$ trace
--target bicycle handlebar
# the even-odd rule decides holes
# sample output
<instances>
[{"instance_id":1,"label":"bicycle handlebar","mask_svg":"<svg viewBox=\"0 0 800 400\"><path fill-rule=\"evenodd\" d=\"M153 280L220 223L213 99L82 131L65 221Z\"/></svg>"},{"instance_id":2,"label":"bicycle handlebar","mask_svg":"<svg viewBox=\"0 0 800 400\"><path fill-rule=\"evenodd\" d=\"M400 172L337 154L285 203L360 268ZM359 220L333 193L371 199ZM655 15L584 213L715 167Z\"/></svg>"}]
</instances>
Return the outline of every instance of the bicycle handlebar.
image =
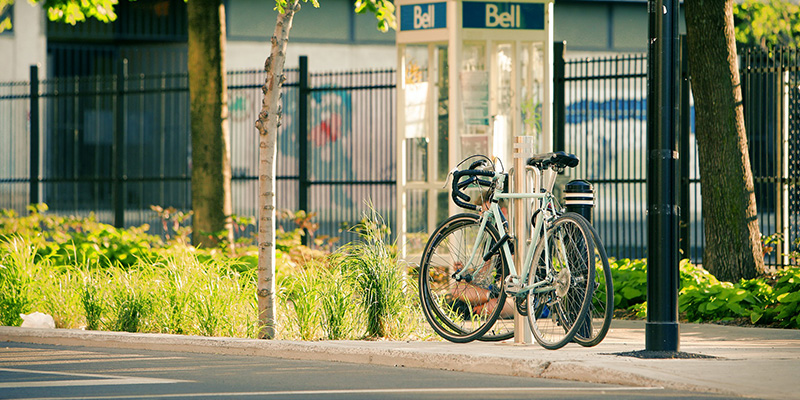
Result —
<instances>
[{"instance_id":1,"label":"bicycle handlebar","mask_svg":"<svg viewBox=\"0 0 800 400\"><path fill-rule=\"evenodd\" d=\"M492 171L471 169L466 170L456 171L453 174L452 189L451 196L455 204L460 207L472 210L478 210L480 206L468 203L471 199L470 196L461 191L464 188L477 182L478 185L483 186L492 186L492 181L482 180L478 176L494 177L496 173ZM467 180L460 182L458 181L464 176L470 176Z\"/></svg>"}]
</instances>

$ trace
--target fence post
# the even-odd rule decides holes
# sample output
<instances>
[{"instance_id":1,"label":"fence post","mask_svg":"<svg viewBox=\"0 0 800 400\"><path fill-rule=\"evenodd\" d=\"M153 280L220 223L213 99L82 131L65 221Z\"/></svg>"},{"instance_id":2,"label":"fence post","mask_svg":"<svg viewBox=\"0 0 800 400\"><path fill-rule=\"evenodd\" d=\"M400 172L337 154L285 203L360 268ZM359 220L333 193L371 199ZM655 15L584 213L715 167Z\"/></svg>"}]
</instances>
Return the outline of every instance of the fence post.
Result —
<instances>
[{"instance_id":1,"label":"fence post","mask_svg":"<svg viewBox=\"0 0 800 400\"><path fill-rule=\"evenodd\" d=\"M691 222L690 203L690 149L691 118L690 99L690 76L688 60L688 47L685 34L680 37L680 66L681 70L680 103L680 119L679 162L680 178L679 201L680 214L679 233L679 239L682 258L691 258L691 233L690 226Z\"/></svg>"},{"instance_id":2,"label":"fence post","mask_svg":"<svg viewBox=\"0 0 800 400\"><path fill-rule=\"evenodd\" d=\"M789 71L784 64L786 58L783 49L778 49L776 56L777 81L776 100L777 121L776 139L777 171L776 190L776 231L782 234L783 241L779 244L776 256L777 266L782 267L788 265L791 241L789 227L789 188L787 180L789 176L789 126L790 122L789 93Z\"/></svg>"},{"instance_id":3,"label":"fence post","mask_svg":"<svg viewBox=\"0 0 800 400\"><path fill-rule=\"evenodd\" d=\"M29 121L30 127L29 150L29 204L35 205L41 202L39 190L40 182L40 123L39 100L39 88L38 65L30 65L30 100Z\"/></svg>"},{"instance_id":4,"label":"fence post","mask_svg":"<svg viewBox=\"0 0 800 400\"><path fill-rule=\"evenodd\" d=\"M308 165L308 99L309 89L308 56L299 56L299 79L298 102L298 161L299 165L298 176L298 202L299 209L308 213L309 209L308 200L308 190L309 186ZM309 245L309 232L304 227L304 234L302 237L302 244Z\"/></svg>"},{"instance_id":5,"label":"fence post","mask_svg":"<svg viewBox=\"0 0 800 400\"><path fill-rule=\"evenodd\" d=\"M554 121L554 136L553 151L563 151L565 146L565 63L564 54L566 46L566 41L554 42L554 68L553 81Z\"/></svg>"},{"instance_id":6,"label":"fence post","mask_svg":"<svg viewBox=\"0 0 800 400\"><path fill-rule=\"evenodd\" d=\"M125 206L124 167L125 145L125 117L126 113L125 98L125 87L127 83L128 71L128 60L123 58L118 65L118 71L116 79L116 121L114 131L112 158L112 189L113 211L113 223L116 228L124 228L125 223L124 218Z\"/></svg>"}]
</instances>

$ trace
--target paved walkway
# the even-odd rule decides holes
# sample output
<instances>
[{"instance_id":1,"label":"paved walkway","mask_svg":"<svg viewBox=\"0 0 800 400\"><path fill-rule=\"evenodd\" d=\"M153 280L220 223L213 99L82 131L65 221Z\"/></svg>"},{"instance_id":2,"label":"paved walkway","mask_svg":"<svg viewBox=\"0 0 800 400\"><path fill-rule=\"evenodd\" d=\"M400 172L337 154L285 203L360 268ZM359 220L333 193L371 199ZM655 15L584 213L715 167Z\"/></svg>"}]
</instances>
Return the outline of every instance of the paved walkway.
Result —
<instances>
[{"instance_id":1,"label":"paved walkway","mask_svg":"<svg viewBox=\"0 0 800 400\"><path fill-rule=\"evenodd\" d=\"M681 324L681 351L712 357L684 359L643 359L616 354L644 350L644 323L640 321L614 321L607 337L599 346L586 349L573 344L556 351L546 350L535 344L485 343L454 344L449 342L347 341L325 341L311 342L216 338L155 334L134 334L111 332L35 329L0 326L0 340L44 344L83 345L213 353L259 355L297 359L307 359L401 366L501 374L640 386L661 386L670 388L756 398L785 399L800 399L800 330L731 327L700 324Z\"/></svg>"}]
</instances>

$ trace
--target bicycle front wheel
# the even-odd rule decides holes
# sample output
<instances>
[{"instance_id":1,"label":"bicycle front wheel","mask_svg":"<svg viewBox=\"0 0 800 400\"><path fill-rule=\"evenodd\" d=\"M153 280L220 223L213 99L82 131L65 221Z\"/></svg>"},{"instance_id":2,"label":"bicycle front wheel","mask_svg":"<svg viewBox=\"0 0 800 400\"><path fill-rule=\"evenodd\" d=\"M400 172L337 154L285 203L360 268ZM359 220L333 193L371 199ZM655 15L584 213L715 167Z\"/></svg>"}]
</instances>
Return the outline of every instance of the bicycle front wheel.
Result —
<instances>
[{"instance_id":1,"label":"bicycle front wheel","mask_svg":"<svg viewBox=\"0 0 800 400\"><path fill-rule=\"evenodd\" d=\"M465 213L450 217L437 228L431 236L421 260L419 281L420 299L424 315L436 333L450 341L459 343L468 342L478 338L488 331L503 312L508 313L503 285L507 272L506 261L501 251L492 254L486 262L483 258L500 238L496 228L487 225L479 241L480 221L478 215ZM455 274L465 268L471 271L469 278L458 281L454 278ZM470 266L470 258L473 253L475 247L475 255ZM510 311L513 317L513 307Z\"/></svg>"},{"instance_id":2,"label":"bicycle front wheel","mask_svg":"<svg viewBox=\"0 0 800 400\"><path fill-rule=\"evenodd\" d=\"M593 286L595 271L594 265L590 263L594 255L594 246L588 222L580 215L573 213L566 213L556 219L548 229L546 240L542 239L537 246L528 278L528 283L536 286L529 291L527 298L528 321L535 339L543 347L549 349L557 349L562 347L573 339L584 320L591 300L590 290Z\"/></svg>"},{"instance_id":3,"label":"bicycle front wheel","mask_svg":"<svg viewBox=\"0 0 800 400\"><path fill-rule=\"evenodd\" d=\"M575 334L574 341L583 346L590 347L599 344L605 337L610 327L614 309L614 293L611 269L604 245L594 227L589 225L593 240L594 248L594 259L590 261L590 265L595 265L595 276L589 309L587 311L586 319Z\"/></svg>"}]
</instances>

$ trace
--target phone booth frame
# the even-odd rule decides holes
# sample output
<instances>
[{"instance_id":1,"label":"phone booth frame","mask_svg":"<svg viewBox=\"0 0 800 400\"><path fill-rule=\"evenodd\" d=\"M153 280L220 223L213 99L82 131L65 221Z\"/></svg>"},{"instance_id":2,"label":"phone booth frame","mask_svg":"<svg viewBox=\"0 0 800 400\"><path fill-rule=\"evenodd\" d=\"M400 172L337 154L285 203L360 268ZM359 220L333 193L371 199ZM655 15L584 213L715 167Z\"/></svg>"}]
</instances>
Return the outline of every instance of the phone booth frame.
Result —
<instances>
[{"instance_id":1,"label":"phone booth frame","mask_svg":"<svg viewBox=\"0 0 800 400\"><path fill-rule=\"evenodd\" d=\"M397 0L398 29L396 42L398 54L397 103L397 224L399 256L409 262L418 263L428 236L442 220L459 211L449 199L449 188L445 187L448 173L461 160L471 154L478 153L501 158L506 171L513 166L512 148L516 136L534 136L532 152L552 151L553 0L479 1L445 0Z\"/></svg>"}]
</instances>

